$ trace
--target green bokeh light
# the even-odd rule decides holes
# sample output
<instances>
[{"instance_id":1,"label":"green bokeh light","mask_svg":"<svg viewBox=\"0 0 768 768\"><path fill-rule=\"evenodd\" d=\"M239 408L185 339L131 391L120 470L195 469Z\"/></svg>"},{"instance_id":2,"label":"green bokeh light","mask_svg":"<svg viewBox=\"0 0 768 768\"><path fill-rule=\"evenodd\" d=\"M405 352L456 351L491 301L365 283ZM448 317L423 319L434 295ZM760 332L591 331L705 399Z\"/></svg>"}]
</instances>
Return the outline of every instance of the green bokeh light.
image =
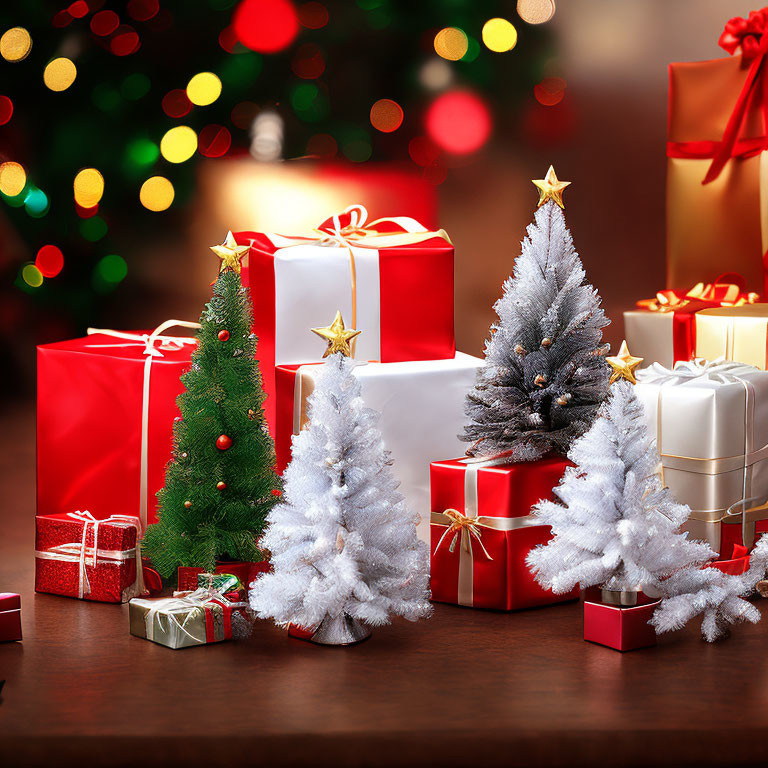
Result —
<instances>
[{"instance_id":1,"label":"green bokeh light","mask_svg":"<svg viewBox=\"0 0 768 768\"><path fill-rule=\"evenodd\" d=\"M160 153L158 145L154 142L145 138L132 140L127 146L126 155L128 161L132 164L136 166L144 167L152 165L158 158Z\"/></svg>"},{"instance_id":2,"label":"green bokeh light","mask_svg":"<svg viewBox=\"0 0 768 768\"><path fill-rule=\"evenodd\" d=\"M91 98L95 106L103 111L108 112L116 110L120 105L122 100L119 92L114 88L105 84L100 84L93 89Z\"/></svg>"},{"instance_id":3,"label":"green bokeh light","mask_svg":"<svg viewBox=\"0 0 768 768\"><path fill-rule=\"evenodd\" d=\"M470 62L474 61L479 55L481 50L481 46L478 40L471 36L468 36L467 44L468 43L467 51L461 59L461 61Z\"/></svg>"},{"instance_id":4,"label":"green bokeh light","mask_svg":"<svg viewBox=\"0 0 768 768\"><path fill-rule=\"evenodd\" d=\"M80 232L83 238L91 242L95 242L107 235L108 227L104 219L97 215L81 221L79 226Z\"/></svg>"},{"instance_id":5,"label":"green bokeh light","mask_svg":"<svg viewBox=\"0 0 768 768\"><path fill-rule=\"evenodd\" d=\"M226 58L220 70L220 78L224 84L236 87L244 87L249 85L257 78L261 71L262 67L262 58L258 53L252 52L245 52L231 55Z\"/></svg>"},{"instance_id":6,"label":"green bokeh light","mask_svg":"<svg viewBox=\"0 0 768 768\"><path fill-rule=\"evenodd\" d=\"M121 92L124 98L132 100L137 100L143 97L149 92L151 85L150 78L141 73L135 73L126 77L123 82L121 88Z\"/></svg>"},{"instance_id":7,"label":"green bokeh light","mask_svg":"<svg viewBox=\"0 0 768 768\"><path fill-rule=\"evenodd\" d=\"M46 194L41 190L34 186L30 186L24 197L23 204L28 215L34 218L40 218L46 215L50 207L50 203Z\"/></svg>"},{"instance_id":8,"label":"green bokeh light","mask_svg":"<svg viewBox=\"0 0 768 768\"><path fill-rule=\"evenodd\" d=\"M18 208L24 205L26 196L30 188L29 184L24 187L24 188L17 196L8 196L2 193L0 195L6 204L12 207Z\"/></svg>"},{"instance_id":9,"label":"green bokeh light","mask_svg":"<svg viewBox=\"0 0 768 768\"><path fill-rule=\"evenodd\" d=\"M327 98L324 92L319 89L314 83L301 83L294 86L289 99L294 110L300 118L308 122L316 122L326 117L329 112L329 106Z\"/></svg>"},{"instance_id":10,"label":"green bokeh light","mask_svg":"<svg viewBox=\"0 0 768 768\"><path fill-rule=\"evenodd\" d=\"M115 254L111 254L103 257L96 265L95 270L99 278L106 283L116 284L122 281L127 275L128 269L126 261L120 256Z\"/></svg>"}]
</instances>

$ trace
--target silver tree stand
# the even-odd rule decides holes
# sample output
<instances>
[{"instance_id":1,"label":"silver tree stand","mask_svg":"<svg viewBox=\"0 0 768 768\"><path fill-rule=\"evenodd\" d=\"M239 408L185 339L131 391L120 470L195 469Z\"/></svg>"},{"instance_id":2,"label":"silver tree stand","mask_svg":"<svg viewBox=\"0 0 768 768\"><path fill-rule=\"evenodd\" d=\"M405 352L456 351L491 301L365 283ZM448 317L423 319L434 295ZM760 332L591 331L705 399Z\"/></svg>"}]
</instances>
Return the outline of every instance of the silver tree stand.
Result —
<instances>
[{"instance_id":1,"label":"silver tree stand","mask_svg":"<svg viewBox=\"0 0 768 768\"><path fill-rule=\"evenodd\" d=\"M345 613L335 617L326 616L310 639L310 641L318 644L343 646L358 643L368 638L371 634L370 628L358 620Z\"/></svg>"}]
</instances>

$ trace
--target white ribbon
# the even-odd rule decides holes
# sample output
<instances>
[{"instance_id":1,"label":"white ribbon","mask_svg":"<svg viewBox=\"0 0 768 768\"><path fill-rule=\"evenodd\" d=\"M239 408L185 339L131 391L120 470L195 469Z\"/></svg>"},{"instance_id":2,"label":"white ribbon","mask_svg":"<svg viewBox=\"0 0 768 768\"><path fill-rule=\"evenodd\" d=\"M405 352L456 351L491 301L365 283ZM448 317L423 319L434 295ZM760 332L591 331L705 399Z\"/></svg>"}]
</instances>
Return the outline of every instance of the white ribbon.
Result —
<instances>
[{"instance_id":1,"label":"white ribbon","mask_svg":"<svg viewBox=\"0 0 768 768\"><path fill-rule=\"evenodd\" d=\"M140 523L139 536L141 537L147 526L148 492L148 444L149 400L151 369L152 363L155 358L164 356L162 351L178 351L186 345L196 345L196 338L189 337L163 336L162 332L171 327L181 327L196 329L201 327L199 323L172 319L164 322L149 334L134 334L107 329L87 328L88 335L103 335L130 341L130 344L94 344L93 347L111 347L134 346L138 343L144 345L145 362L143 376L141 424L139 517Z\"/></svg>"},{"instance_id":2,"label":"white ribbon","mask_svg":"<svg viewBox=\"0 0 768 768\"><path fill-rule=\"evenodd\" d=\"M136 575L133 585L128 591L130 598L145 591L139 541L140 529L140 520L136 517L121 515L114 515L105 519L97 519L88 510L82 511L67 513L67 516L83 523L81 542L72 542L56 546L46 550L35 552L35 558L78 563L78 598L82 599L91 592L86 566L90 564L94 568L99 564L112 564L132 558L136 559ZM100 550L98 544L99 527L104 524L113 524L135 527L137 532L137 547L126 550ZM93 544L90 548L86 545L89 526L93 526Z\"/></svg>"},{"instance_id":3,"label":"white ribbon","mask_svg":"<svg viewBox=\"0 0 768 768\"><path fill-rule=\"evenodd\" d=\"M703 377L722 383L741 381L738 377L743 374L755 372L759 370L752 366L719 358L711 361L699 358L691 361L678 361L672 369L665 367L659 363L654 363L639 373L642 383L666 384L681 384L691 380Z\"/></svg>"}]
</instances>

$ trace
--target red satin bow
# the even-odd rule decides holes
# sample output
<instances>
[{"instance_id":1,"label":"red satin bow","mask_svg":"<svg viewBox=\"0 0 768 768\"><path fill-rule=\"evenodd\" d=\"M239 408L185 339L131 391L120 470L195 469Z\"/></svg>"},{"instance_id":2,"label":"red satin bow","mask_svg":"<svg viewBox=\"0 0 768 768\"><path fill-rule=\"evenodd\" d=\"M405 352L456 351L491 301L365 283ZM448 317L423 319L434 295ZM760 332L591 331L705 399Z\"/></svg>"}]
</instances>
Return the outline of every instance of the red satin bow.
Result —
<instances>
[{"instance_id":1,"label":"red satin bow","mask_svg":"<svg viewBox=\"0 0 768 768\"><path fill-rule=\"evenodd\" d=\"M720 143L716 151L703 183L706 184L716 179L729 159L741 153L740 144L744 144L744 137L740 136L745 117L751 104L756 99L763 113L764 125L764 134L760 139L757 147L752 147L752 153L768 148L768 138L764 135L768 126L768 80L765 76L764 60L768 49L768 34L764 34L768 26L768 7L758 11L751 11L747 19L736 17L728 21L719 39L719 45L732 55L740 48L744 62L751 62L742 90L736 102Z\"/></svg>"},{"instance_id":2,"label":"red satin bow","mask_svg":"<svg viewBox=\"0 0 768 768\"><path fill-rule=\"evenodd\" d=\"M734 17L727 22L717 43L732 56L739 47L745 59L751 59L760 53L762 37L768 24L768 7L757 11L751 11L747 19L739 17Z\"/></svg>"}]
</instances>

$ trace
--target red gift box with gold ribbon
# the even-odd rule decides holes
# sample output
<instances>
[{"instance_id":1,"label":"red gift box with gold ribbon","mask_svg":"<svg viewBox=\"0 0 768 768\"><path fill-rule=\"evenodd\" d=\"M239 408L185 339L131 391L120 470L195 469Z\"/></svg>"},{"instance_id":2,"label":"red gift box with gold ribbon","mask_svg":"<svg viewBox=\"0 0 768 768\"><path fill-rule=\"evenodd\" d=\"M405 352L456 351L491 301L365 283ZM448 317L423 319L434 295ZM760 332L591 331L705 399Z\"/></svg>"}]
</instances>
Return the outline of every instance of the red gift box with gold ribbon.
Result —
<instances>
[{"instance_id":1,"label":"red gift box with gold ribbon","mask_svg":"<svg viewBox=\"0 0 768 768\"><path fill-rule=\"evenodd\" d=\"M456 459L431 463L431 587L433 600L478 608L512 610L541 606L578 598L578 588L565 595L557 595L537 584L526 565L525 559L530 549L551 539L551 529L531 516L531 509L540 499L550 499L566 468L572 465L566 458L552 457L528 463L509 464L502 458L479 462L472 459Z\"/></svg>"},{"instance_id":2,"label":"red gift box with gold ribbon","mask_svg":"<svg viewBox=\"0 0 768 768\"><path fill-rule=\"evenodd\" d=\"M353 358L383 363L454 358L455 350L453 302L454 248L444 230L430 231L410 217L386 218L367 223L367 210L357 204L321 223L315 231L303 236L286 236L273 233L239 232L235 236L239 244L251 246L242 264L243 283L250 288L254 314L254 331L259 339L257 355L267 399L264 406L270 428L274 430L275 406L275 366L321 362L324 348L308 329L329 325L338 309L347 325L364 332L353 342Z\"/></svg>"},{"instance_id":3,"label":"red gift box with gold ribbon","mask_svg":"<svg viewBox=\"0 0 768 768\"><path fill-rule=\"evenodd\" d=\"M671 368L676 362L694 359L696 348L696 312L717 307L735 307L759 302L759 294L745 290L745 279L737 273L725 273L716 278L713 283L698 283L686 291L666 289L657 293L655 298L638 301L636 310L624 311L625 338L634 355L644 358L645 366L655 362Z\"/></svg>"},{"instance_id":4,"label":"red gift box with gold ribbon","mask_svg":"<svg viewBox=\"0 0 768 768\"><path fill-rule=\"evenodd\" d=\"M768 109L768 35L764 34L768 23L768 9L750 12L748 19L734 18L727 22L718 41L730 57L707 61L670 64L667 164L667 285L676 289L685 288L704 276L717 274L725 264L744 275L749 290L768 293L764 255L768 247Z\"/></svg>"}]
</instances>

